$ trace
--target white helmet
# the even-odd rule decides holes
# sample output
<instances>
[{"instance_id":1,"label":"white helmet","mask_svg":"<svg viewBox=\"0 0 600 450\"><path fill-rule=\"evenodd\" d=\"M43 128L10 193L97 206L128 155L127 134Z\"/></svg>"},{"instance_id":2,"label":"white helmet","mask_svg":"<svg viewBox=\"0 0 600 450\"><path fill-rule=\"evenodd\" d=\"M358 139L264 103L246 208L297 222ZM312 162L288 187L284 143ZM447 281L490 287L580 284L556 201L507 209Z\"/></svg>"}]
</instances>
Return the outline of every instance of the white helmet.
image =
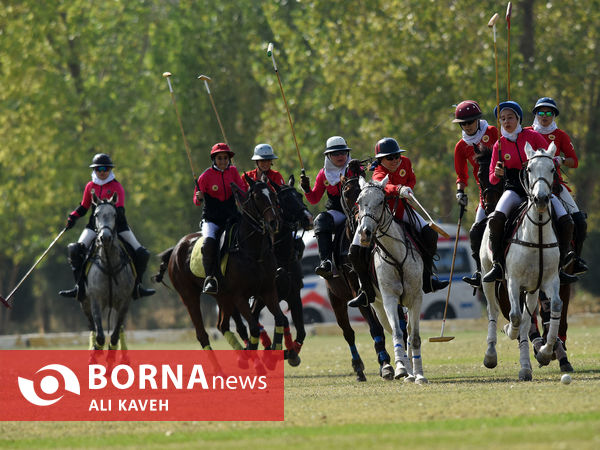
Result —
<instances>
[{"instance_id":1,"label":"white helmet","mask_svg":"<svg viewBox=\"0 0 600 450\"><path fill-rule=\"evenodd\" d=\"M268 160L279 159L274 153L273 148L268 144L258 144L254 150L254 156L250 159L255 160Z\"/></svg>"},{"instance_id":2,"label":"white helmet","mask_svg":"<svg viewBox=\"0 0 600 450\"><path fill-rule=\"evenodd\" d=\"M332 152L341 151L349 151L352 149L348 147L344 138L340 136L332 136L327 140L326 145L326 149L324 152L325 155Z\"/></svg>"}]
</instances>

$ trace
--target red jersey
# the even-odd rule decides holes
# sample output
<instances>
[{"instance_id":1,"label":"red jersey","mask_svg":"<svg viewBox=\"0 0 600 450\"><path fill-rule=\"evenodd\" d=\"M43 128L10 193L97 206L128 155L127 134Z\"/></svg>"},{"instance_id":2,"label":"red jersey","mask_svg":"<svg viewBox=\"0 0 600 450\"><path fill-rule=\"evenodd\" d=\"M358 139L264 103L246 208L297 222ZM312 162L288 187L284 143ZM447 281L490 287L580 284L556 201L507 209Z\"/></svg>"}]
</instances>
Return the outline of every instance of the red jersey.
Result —
<instances>
[{"instance_id":1,"label":"red jersey","mask_svg":"<svg viewBox=\"0 0 600 450\"><path fill-rule=\"evenodd\" d=\"M197 185L194 191L194 204L199 205L203 203L196 200L196 193L199 187L204 194L204 207L202 217L206 221L215 223L220 226L225 225L228 220L234 217L238 214L230 183L235 183L242 191L247 191L246 185L242 180L235 166L230 165L223 171L219 170L212 166L200 175L197 181Z\"/></svg>"},{"instance_id":2,"label":"red jersey","mask_svg":"<svg viewBox=\"0 0 600 450\"><path fill-rule=\"evenodd\" d=\"M92 181L88 182L85 187L80 207L74 210L71 214L77 217L81 217L87 213L92 203L92 188L100 200L109 199L115 192L117 195L117 201L115 205L117 208L124 207L125 192L122 186L115 178L109 182L103 185L98 185Z\"/></svg>"},{"instance_id":3,"label":"red jersey","mask_svg":"<svg viewBox=\"0 0 600 450\"><path fill-rule=\"evenodd\" d=\"M567 133L558 128L550 133L546 134L539 133L544 137L548 145L552 142L554 142L557 148L555 155L556 156L564 155L565 158L572 158L574 161L574 168L578 168L578 159L575 152L574 147ZM562 177L561 171L557 169L557 173L560 183L563 185L570 191ZM532 129L532 127L526 127L526 129Z\"/></svg>"},{"instance_id":4,"label":"red jersey","mask_svg":"<svg viewBox=\"0 0 600 450\"><path fill-rule=\"evenodd\" d=\"M388 200L388 205L392 211L396 207L395 217L401 220L404 214L404 204L402 201L398 201L398 188L401 186L407 186L413 189L416 183L416 177L412 168L411 162L407 157L401 156L401 162L396 171L391 172L381 164L377 165L374 171L372 178L373 180L380 181L384 179L387 174L388 178L388 182L385 187L384 191Z\"/></svg>"},{"instance_id":5,"label":"red jersey","mask_svg":"<svg viewBox=\"0 0 600 450\"><path fill-rule=\"evenodd\" d=\"M284 185L285 183L283 176L277 171L270 169L266 173L268 179L278 186ZM246 173L251 179L255 181L259 181L257 173L259 168L256 168ZM248 184L244 178L244 182L248 187Z\"/></svg>"},{"instance_id":6,"label":"red jersey","mask_svg":"<svg viewBox=\"0 0 600 450\"><path fill-rule=\"evenodd\" d=\"M469 177L468 168L468 163L471 163L473 176L479 186L479 180L478 176L479 164L476 158L475 146L468 144L462 139L455 145L454 156L454 165L457 176L456 183L461 183L467 186ZM491 148L498 139L498 132L496 127L488 125L486 132L482 137L480 143L485 146Z\"/></svg>"}]
</instances>

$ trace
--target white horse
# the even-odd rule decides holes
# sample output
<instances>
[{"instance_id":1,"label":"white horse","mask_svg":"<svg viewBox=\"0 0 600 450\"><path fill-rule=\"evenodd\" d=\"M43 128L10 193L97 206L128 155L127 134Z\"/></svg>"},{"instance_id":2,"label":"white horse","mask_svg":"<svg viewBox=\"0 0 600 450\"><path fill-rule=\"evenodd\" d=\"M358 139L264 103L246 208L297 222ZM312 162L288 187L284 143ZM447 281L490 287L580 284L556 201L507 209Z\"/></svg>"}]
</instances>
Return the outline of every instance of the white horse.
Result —
<instances>
[{"instance_id":1,"label":"white horse","mask_svg":"<svg viewBox=\"0 0 600 450\"><path fill-rule=\"evenodd\" d=\"M547 150L543 149L535 151L528 142L525 148L528 159L524 183L528 197L525 214L519 224L506 256L506 275L508 295L510 302L510 322L503 328L511 340L519 337L520 363L519 380L526 381L532 380L532 371L529 352L528 334L531 323L531 316L537 305L539 290L543 290L551 300L551 320L546 344L541 348L535 358L544 366L550 361L557 336L562 304L559 294L559 282L558 271L560 255L556 236L553 229L551 219L551 187L555 169L553 158L557 147L552 143ZM496 330L499 306L495 291L495 282L483 283L483 288L487 301L488 321L487 349L483 364L490 369L497 365L496 341ZM490 271L492 264L492 256L489 245L482 245L480 252L483 273ZM526 299L523 312L520 306L520 294L526 291ZM483 243L489 242L489 229L485 229Z\"/></svg>"},{"instance_id":2,"label":"white horse","mask_svg":"<svg viewBox=\"0 0 600 450\"><path fill-rule=\"evenodd\" d=\"M394 378L406 377L404 381L411 381L419 384L428 382L423 373L420 346L419 321L421 312L422 296L422 281L423 263L420 255L415 247L405 236L402 226L396 222L386 202L384 189L388 181L387 175L381 182L375 181L367 182L362 176L359 180L361 191L357 201L359 209L358 229L360 233L362 244L367 245L375 239L376 249L374 257L375 268L382 300L377 297L374 305L382 324L390 323L394 347L395 365ZM404 347L403 334L400 324L399 303L408 309L408 339L407 348ZM385 316L381 317L381 300Z\"/></svg>"},{"instance_id":3,"label":"white horse","mask_svg":"<svg viewBox=\"0 0 600 450\"><path fill-rule=\"evenodd\" d=\"M93 192L92 201L95 207L94 216L97 233L95 250L90 258L92 262L87 277L87 295L82 304L82 308L89 322L90 336L90 350L104 349L105 337L102 322L102 311L114 309L117 313L117 318L108 345L109 350L126 350L127 347L123 330L125 319L131 302L135 279L130 259L125 250L119 242L118 236L115 230L117 212L116 205L118 195L114 194L109 200L100 200Z\"/></svg>"}]
</instances>

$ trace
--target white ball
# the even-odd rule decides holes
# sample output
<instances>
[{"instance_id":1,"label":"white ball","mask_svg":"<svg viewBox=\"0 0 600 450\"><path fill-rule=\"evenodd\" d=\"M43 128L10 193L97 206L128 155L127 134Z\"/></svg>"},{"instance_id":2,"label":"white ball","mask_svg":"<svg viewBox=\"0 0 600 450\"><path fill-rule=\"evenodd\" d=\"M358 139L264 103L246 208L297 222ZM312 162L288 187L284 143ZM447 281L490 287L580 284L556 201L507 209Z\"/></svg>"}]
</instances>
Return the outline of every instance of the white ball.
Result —
<instances>
[{"instance_id":1,"label":"white ball","mask_svg":"<svg viewBox=\"0 0 600 450\"><path fill-rule=\"evenodd\" d=\"M570 375L568 374L563 374L561 378L561 383L565 384L566 385L570 384L572 380Z\"/></svg>"}]
</instances>

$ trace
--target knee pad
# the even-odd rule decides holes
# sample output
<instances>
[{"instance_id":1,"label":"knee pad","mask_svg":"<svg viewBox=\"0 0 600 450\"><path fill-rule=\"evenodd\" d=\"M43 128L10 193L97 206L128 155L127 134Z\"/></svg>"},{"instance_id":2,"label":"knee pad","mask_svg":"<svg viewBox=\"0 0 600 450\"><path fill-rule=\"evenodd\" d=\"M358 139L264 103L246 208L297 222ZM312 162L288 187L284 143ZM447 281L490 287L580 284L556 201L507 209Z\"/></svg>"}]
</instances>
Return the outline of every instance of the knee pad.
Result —
<instances>
[{"instance_id":1,"label":"knee pad","mask_svg":"<svg viewBox=\"0 0 600 450\"><path fill-rule=\"evenodd\" d=\"M150 257L150 253L149 252L145 247L141 246L135 251L136 253L136 259L140 262L146 262L148 261Z\"/></svg>"},{"instance_id":2,"label":"knee pad","mask_svg":"<svg viewBox=\"0 0 600 450\"><path fill-rule=\"evenodd\" d=\"M333 217L327 212L322 212L317 215L314 221L314 233L317 234L325 232L328 233L333 233L335 228L334 221Z\"/></svg>"},{"instance_id":3,"label":"knee pad","mask_svg":"<svg viewBox=\"0 0 600 450\"><path fill-rule=\"evenodd\" d=\"M79 242L71 243L67 246L68 253L68 257L70 261L74 264L81 264L83 261L86 249L85 245Z\"/></svg>"},{"instance_id":4,"label":"knee pad","mask_svg":"<svg viewBox=\"0 0 600 450\"><path fill-rule=\"evenodd\" d=\"M582 211L578 211L578 212L571 214L572 219L576 227L583 230L583 231L587 230L587 220L586 222L587 215L586 213Z\"/></svg>"}]
</instances>

